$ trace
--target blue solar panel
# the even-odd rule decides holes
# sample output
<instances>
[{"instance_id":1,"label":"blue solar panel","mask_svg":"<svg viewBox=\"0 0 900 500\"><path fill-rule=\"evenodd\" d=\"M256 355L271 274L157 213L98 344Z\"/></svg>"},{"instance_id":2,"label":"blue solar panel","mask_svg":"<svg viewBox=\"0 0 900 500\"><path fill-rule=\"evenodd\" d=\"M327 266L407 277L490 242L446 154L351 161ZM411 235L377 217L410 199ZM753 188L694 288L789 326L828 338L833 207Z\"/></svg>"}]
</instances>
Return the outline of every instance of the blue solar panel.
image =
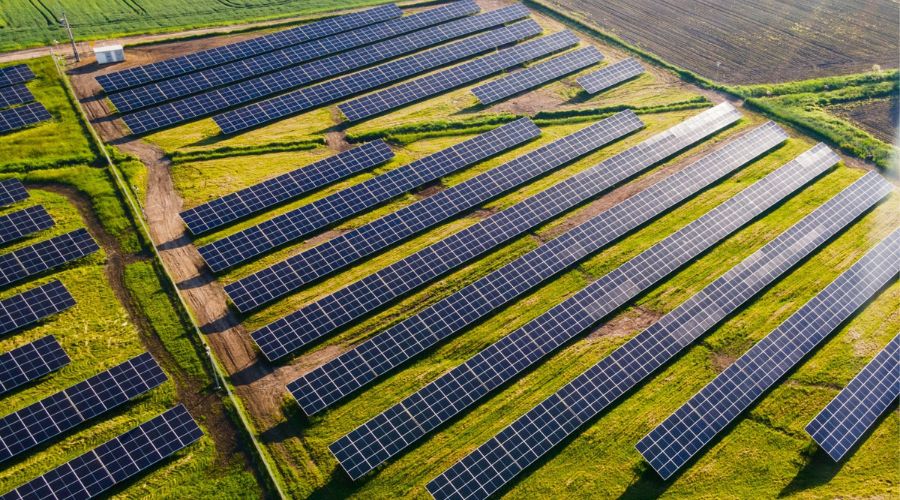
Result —
<instances>
[{"instance_id":1,"label":"blue solar panel","mask_svg":"<svg viewBox=\"0 0 900 500\"><path fill-rule=\"evenodd\" d=\"M873 359L807 426L806 430L826 453L835 461L840 461L875 423L878 418L897 400L900 393L900 367L897 362L900 358L900 334L898 334Z\"/></svg>"},{"instance_id":2,"label":"blue solar panel","mask_svg":"<svg viewBox=\"0 0 900 500\"><path fill-rule=\"evenodd\" d=\"M34 97L27 87L21 84L5 87L0 87L0 108L8 107L20 104L23 104L34 101Z\"/></svg>"},{"instance_id":3,"label":"blue solar panel","mask_svg":"<svg viewBox=\"0 0 900 500\"><path fill-rule=\"evenodd\" d=\"M108 96L119 112L123 113L182 97L300 64L304 62L414 31L478 12L478 6L472 0L464 0L424 12L297 45L269 53L251 57L216 67L112 94Z\"/></svg>"},{"instance_id":4,"label":"blue solar panel","mask_svg":"<svg viewBox=\"0 0 900 500\"><path fill-rule=\"evenodd\" d=\"M669 478L806 356L833 331L888 283L896 280L900 269L900 229L884 240L726 369L638 443L636 448L663 479Z\"/></svg>"},{"instance_id":5,"label":"blue solar panel","mask_svg":"<svg viewBox=\"0 0 900 500\"><path fill-rule=\"evenodd\" d=\"M112 487L146 470L201 438L203 434L184 406L179 405L155 418L117 437L2 496L0 500L78 499L95 497Z\"/></svg>"},{"instance_id":6,"label":"blue solar panel","mask_svg":"<svg viewBox=\"0 0 900 500\"><path fill-rule=\"evenodd\" d=\"M61 368L65 366L71 361L54 336L50 335L0 355L0 396Z\"/></svg>"},{"instance_id":7,"label":"blue solar panel","mask_svg":"<svg viewBox=\"0 0 900 500\"><path fill-rule=\"evenodd\" d=\"M99 76L97 80L107 93L196 71L279 49L376 23L401 16L402 12L394 3L363 11L334 17L251 39L193 53L186 55Z\"/></svg>"},{"instance_id":8,"label":"blue solar panel","mask_svg":"<svg viewBox=\"0 0 900 500\"><path fill-rule=\"evenodd\" d=\"M476 81L488 76L578 44L578 38L567 30L526 43L517 45L463 64L382 90L339 105L339 109L349 121L357 121L390 111L408 104L435 96L439 93Z\"/></svg>"},{"instance_id":9,"label":"blue solar panel","mask_svg":"<svg viewBox=\"0 0 900 500\"><path fill-rule=\"evenodd\" d=\"M602 277L532 321L486 348L476 355L331 445L330 449L351 477L358 478L463 411L495 389L506 383L609 314L654 285L801 187L828 167L811 160L809 165L801 165L766 177Z\"/></svg>"},{"instance_id":10,"label":"blue solar panel","mask_svg":"<svg viewBox=\"0 0 900 500\"><path fill-rule=\"evenodd\" d=\"M0 245L6 244L21 238L51 227L54 225L54 221L42 206L34 206L5 215L0 217Z\"/></svg>"},{"instance_id":11,"label":"blue solar panel","mask_svg":"<svg viewBox=\"0 0 900 500\"><path fill-rule=\"evenodd\" d=\"M35 76L30 67L25 64L20 64L3 68L0 68L0 87L8 86L27 82L34 79Z\"/></svg>"},{"instance_id":12,"label":"blue solar panel","mask_svg":"<svg viewBox=\"0 0 900 500\"><path fill-rule=\"evenodd\" d=\"M882 179L868 179L849 188L784 232L675 309L559 390L427 485L435 499L485 497L519 474L527 467L661 367L697 338L743 305L858 217L887 193L890 188Z\"/></svg>"},{"instance_id":13,"label":"blue solar panel","mask_svg":"<svg viewBox=\"0 0 900 500\"><path fill-rule=\"evenodd\" d=\"M21 106L0 110L0 133L20 129L44 121L51 119L51 115L41 103L35 102Z\"/></svg>"},{"instance_id":14,"label":"blue solar panel","mask_svg":"<svg viewBox=\"0 0 900 500\"><path fill-rule=\"evenodd\" d=\"M346 267L389 246L474 207L492 198L639 129L643 124L632 111L626 111L518 157L495 168L332 239L286 260L226 286L226 292L239 308L252 309L287 294L305 284Z\"/></svg>"},{"instance_id":15,"label":"blue solar panel","mask_svg":"<svg viewBox=\"0 0 900 500\"><path fill-rule=\"evenodd\" d=\"M589 94L594 94L642 74L644 70L641 64L633 58L628 58L621 61L589 74L581 77L577 79L578 84Z\"/></svg>"},{"instance_id":16,"label":"blue solar panel","mask_svg":"<svg viewBox=\"0 0 900 500\"><path fill-rule=\"evenodd\" d=\"M413 52L417 50L527 17L529 11L520 5L515 5L484 14L450 22L329 57L306 63L269 74L123 116L125 122L133 133L144 133L189 121L220 111L267 97L317 81L322 80ZM394 61L384 65L358 73L335 80L356 87L363 84L377 72L386 69L393 71L406 64ZM334 93L337 82L326 86L322 84L311 88ZM413 61L424 63L436 52L427 52ZM486 33L489 38L497 34Z\"/></svg>"},{"instance_id":17,"label":"blue solar panel","mask_svg":"<svg viewBox=\"0 0 900 500\"><path fill-rule=\"evenodd\" d=\"M53 268L59 267L68 262L90 254L100 249L87 231L83 229L78 230L55 237L18 250L0 255L0 286L8 285Z\"/></svg>"},{"instance_id":18,"label":"blue solar panel","mask_svg":"<svg viewBox=\"0 0 900 500\"><path fill-rule=\"evenodd\" d=\"M288 388L308 416L321 411L385 373L535 288L553 276L666 211L737 168L786 140L787 136L776 124L769 122L733 140L679 172L660 181L543 245L401 322L289 384Z\"/></svg>"},{"instance_id":19,"label":"blue solar panel","mask_svg":"<svg viewBox=\"0 0 900 500\"><path fill-rule=\"evenodd\" d=\"M0 208L28 198L29 196L23 184L16 178L0 181Z\"/></svg>"},{"instance_id":20,"label":"blue solar panel","mask_svg":"<svg viewBox=\"0 0 900 500\"><path fill-rule=\"evenodd\" d=\"M268 251L298 239L316 230L360 212L414 188L486 159L498 153L539 136L541 131L526 117L462 142L451 147L343 190L198 249L209 266L216 271L245 262ZM244 305L236 302L240 308Z\"/></svg>"},{"instance_id":21,"label":"blue solar panel","mask_svg":"<svg viewBox=\"0 0 900 500\"><path fill-rule=\"evenodd\" d=\"M416 54L337 79L295 91L264 101L214 116L214 120L224 134L231 134L286 117L357 94L393 83L415 75L466 59L481 53L501 47L507 44L534 36L541 32L540 26L533 21L528 20Z\"/></svg>"},{"instance_id":22,"label":"blue solar panel","mask_svg":"<svg viewBox=\"0 0 900 500\"><path fill-rule=\"evenodd\" d=\"M63 311L75 305L75 300L60 281L56 280L44 285L34 288L0 301L0 334L5 334L28 325L35 323L49 316Z\"/></svg>"},{"instance_id":23,"label":"blue solar panel","mask_svg":"<svg viewBox=\"0 0 900 500\"><path fill-rule=\"evenodd\" d=\"M388 145L381 140L377 140L324 159L301 168L284 174L182 212L180 216L193 234L201 234L295 198L302 194L327 185L346 177L390 160L395 155Z\"/></svg>"},{"instance_id":24,"label":"blue solar panel","mask_svg":"<svg viewBox=\"0 0 900 500\"><path fill-rule=\"evenodd\" d=\"M166 380L166 376L150 354L145 353L112 368L0 419L0 463L59 436L88 420L102 415L138 396L160 385Z\"/></svg>"}]
</instances>

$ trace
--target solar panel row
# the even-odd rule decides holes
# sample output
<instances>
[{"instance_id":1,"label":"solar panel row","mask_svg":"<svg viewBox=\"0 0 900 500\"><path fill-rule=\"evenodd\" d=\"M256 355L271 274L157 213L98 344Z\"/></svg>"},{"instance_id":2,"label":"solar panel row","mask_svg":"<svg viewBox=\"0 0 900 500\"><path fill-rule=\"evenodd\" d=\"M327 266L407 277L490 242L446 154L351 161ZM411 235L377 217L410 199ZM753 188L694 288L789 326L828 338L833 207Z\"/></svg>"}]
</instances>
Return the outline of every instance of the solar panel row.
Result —
<instances>
[{"instance_id":1,"label":"solar panel row","mask_svg":"<svg viewBox=\"0 0 900 500\"><path fill-rule=\"evenodd\" d=\"M2 216L0 216L0 245L6 244L10 242L51 227L54 225L54 221L42 206L34 206Z\"/></svg>"},{"instance_id":2,"label":"solar panel row","mask_svg":"<svg viewBox=\"0 0 900 500\"><path fill-rule=\"evenodd\" d=\"M849 188L784 232L692 297L579 376L429 483L428 488L435 498L484 498L496 491L555 446L673 358L683 349L797 264L884 196L885 183L869 181Z\"/></svg>"},{"instance_id":3,"label":"solar panel row","mask_svg":"<svg viewBox=\"0 0 900 500\"><path fill-rule=\"evenodd\" d=\"M27 87L21 84L5 87L0 87L0 108L9 107L34 101L34 97Z\"/></svg>"},{"instance_id":4,"label":"solar panel row","mask_svg":"<svg viewBox=\"0 0 900 500\"><path fill-rule=\"evenodd\" d=\"M69 363L70 359L53 336L50 335L0 355L0 395L5 394L12 390L61 368Z\"/></svg>"},{"instance_id":5,"label":"solar panel row","mask_svg":"<svg viewBox=\"0 0 900 500\"><path fill-rule=\"evenodd\" d=\"M485 105L494 103L519 93L536 87L599 62L603 59L603 55L594 46L588 46L562 55L499 79L472 89L472 93L476 96L481 104Z\"/></svg>"},{"instance_id":6,"label":"solar panel row","mask_svg":"<svg viewBox=\"0 0 900 500\"><path fill-rule=\"evenodd\" d=\"M725 103L699 114L636 146L522 201L397 262L256 331L251 335L269 360L277 359L375 309L381 305L494 248L531 228L543 223L697 141L737 121L741 115L730 105Z\"/></svg>"},{"instance_id":7,"label":"solar panel row","mask_svg":"<svg viewBox=\"0 0 900 500\"><path fill-rule=\"evenodd\" d=\"M2 496L0 500L78 499L95 497L115 485L125 481L200 439L204 434L181 404L117 437Z\"/></svg>"},{"instance_id":8,"label":"solar panel row","mask_svg":"<svg viewBox=\"0 0 900 500\"><path fill-rule=\"evenodd\" d=\"M23 184L16 178L0 181L0 208L28 198L29 196Z\"/></svg>"},{"instance_id":9,"label":"solar panel row","mask_svg":"<svg viewBox=\"0 0 900 500\"><path fill-rule=\"evenodd\" d=\"M361 259L476 206L487 200L638 129L643 125L633 112L627 111L613 116L596 124L518 157L495 168L339 236L279 263L226 286L226 292L239 308L252 309L286 294L309 282L346 267Z\"/></svg>"},{"instance_id":10,"label":"solar panel row","mask_svg":"<svg viewBox=\"0 0 900 500\"><path fill-rule=\"evenodd\" d=\"M469 58L480 53L537 35L541 32L541 27L531 20L527 20L472 37L393 61L337 79L281 95L277 97L220 114L212 117L224 134L229 134L241 131L376 88L434 69Z\"/></svg>"},{"instance_id":11,"label":"solar panel row","mask_svg":"<svg viewBox=\"0 0 900 500\"><path fill-rule=\"evenodd\" d=\"M8 86L28 82L36 77L28 65L24 64L20 64L0 69L0 87Z\"/></svg>"},{"instance_id":12,"label":"solar panel row","mask_svg":"<svg viewBox=\"0 0 900 500\"><path fill-rule=\"evenodd\" d=\"M330 18L255 38L120 71L98 76L97 80L107 93L212 67L316 39L400 17L403 11L393 3L367 10Z\"/></svg>"},{"instance_id":13,"label":"solar panel row","mask_svg":"<svg viewBox=\"0 0 900 500\"><path fill-rule=\"evenodd\" d=\"M267 97L314 82L374 64L427 47L526 17L529 12L519 4L487 13L447 23L283 70L134 113L123 115L123 119L133 133L139 134L185 122L236 106ZM334 80L341 83L320 84L304 91L306 95L319 94L319 100L327 97L341 89L345 91L367 84L371 84L378 75L385 79L408 64L394 61L375 68ZM445 54L445 49L438 52L429 51L413 60L421 63L436 54ZM477 39L485 42L496 38L497 33L486 33ZM486 50L515 40L504 39L484 48ZM396 79L402 79L405 75L397 75Z\"/></svg>"},{"instance_id":14,"label":"solar panel row","mask_svg":"<svg viewBox=\"0 0 900 500\"><path fill-rule=\"evenodd\" d=\"M200 92L300 64L304 62L414 31L478 12L479 8L472 0L464 0L424 12L293 46L276 51L251 57L201 71L123 91L108 96L120 113L127 112Z\"/></svg>"},{"instance_id":15,"label":"solar panel row","mask_svg":"<svg viewBox=\"0 0 900 500\"><path fill-rule=\"evenodd\" d=\"M0 133L18 129L44 121L51 119L51 115L41 103L33 102L22 106L0 110Z\"/></svg>"},{"instance_id":16,"label":"solar panel row","mask_svg":"<svg viewBox=\"0 0 900 500\"><path fill-rule=\"evenodd\" d=\"M58 279L48 283L0 301L0 334L5 334L28 325L35 323L47 317L65 310L75 305L75 300Z\"/></svg>"},{"instance_id":17,"label":"solar panel row","mask_svg":"<svg viewBox=\"0 0 900 500\"><path fill-rule=\"evenodd\" d=\"M302 194L324 186L387 161L394 157L394 153L384 141L376 140L329 157L296 170L292 171L198 206L180 213L181 217L191 232L196 235L206 232L300 196Z\"/></svg>"},{"instance_id":18,"label":"solar panel row","mask_svg":"<svg viewBox=\"0 0 900 500\"><path fill-rule=\"evenodd\" d=\"M567 30L517 45L463 64L382 90L338 105L339 109L349 121L359 121L403 106L414 102L432 97L440 93L481 79L485 77L578 44L578 38Z\"/></svg>"},{"instance_id":19,"label":"solar panel row","mask_svg":"<svg viewBox=\"0 0 900 500\"><path fill-rule=\"evenodd\" d=\"M732 364L657 427L639 441L636 448L664 480L673 475L711 440L808 354L842 323L887 284L897 279L900 268L900 229L884 240Z\"/></svg>"},{"instance_id":20,"label":"solar panel row","mask_svg":"<svg viewBox=\"0 0 900 500\"><path fill-rule=\"evenodd\" d=\"M645 72L642 66L635 58L627 58L623 60L577 79L578 84L589 94L594 94L637 76Z\"/></svg>"},{"instance_id":21,"label":"solar panel row","mask_svg":"<svg viewBox=\"0 0 900 500\"><path fill-rule=\"evenodd\" d=\"M784 141L788 137L776 124L769 122L733 140L677 173L665 178L567 232L401 322L289 384L288 388L308 416L319 412L382 375L538 286L551 277L673 207L712 183Z\"/></svg>"},{"instance_id":22,"label":"solar panel row","mask_svg":"<svg viewBox=\"0 0 900 500\"><path fill-rule=\"evenodd\" d=\"M500 152L540 136L540 131L527 117L502 126L433 154L293 210L235 234L198 248L200 254L213 270L218 271L247 261L270 250L298 239L328 225L346 218L412 189L484 160ZM243 303L234 302L241 308Z\"/></svg>"},{"instance_id":23,"label":"solar panel row","mask_svg":"<svg viewBox=\"0 0 900 500\"><path fill-rule=\"evenodd\" d=\"M166 376L150 354L145 353L110 369L0 419L0 463L23 452L58 436L92 418L99 416L160 385L166 380Z\"/></svg>"},{"instance_id":24,"label":"solar panel row","mask_svg":"<svg viewBox=\"0 0 900 500\"><path fill-rule=\"evenodd\" d=\"M867 431L900 395L900 367L897 362L900 357L900 333L862 369L863 370L807 425L806 430L826 453L835 461L840 461L862 438Z\"/></svg>"},{"instance_id":25,"label":"solar panel row","mask_svg":"<svg viewBox=\"0 0 900 500\"><path fill-rule=\"evenodd\" d=\"M85 229L79 229L0 256L0 286L5 286L42 272L62 265L68 262L90 254L100 249Z\"/></svg>"},{"instance_id":26,"label":"solar panel row","mask_svg":"<svg viewBox=\"0 0 900 500\"><path fill-rule=\"evenodd\" d=\"M466 409L495 389L503 385L574 337L655 284L780 201L783 197L800 188L814 176L816 165L805 165L803 171L780 172L754 184L594 282L540 316L486 348L476 355L332 444L329 448L351 477L358 478Z\"/></svg>"}]
</instances>

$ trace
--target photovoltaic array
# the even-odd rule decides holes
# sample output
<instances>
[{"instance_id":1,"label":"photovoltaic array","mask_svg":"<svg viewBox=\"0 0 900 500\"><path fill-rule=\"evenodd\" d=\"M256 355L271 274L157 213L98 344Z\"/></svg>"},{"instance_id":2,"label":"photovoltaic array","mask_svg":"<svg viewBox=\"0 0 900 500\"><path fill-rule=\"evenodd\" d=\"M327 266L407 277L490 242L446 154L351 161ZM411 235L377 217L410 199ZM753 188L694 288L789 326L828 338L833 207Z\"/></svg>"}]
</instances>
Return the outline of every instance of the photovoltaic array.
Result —
<instances>
[{"instance_id":1,"label":"photovoltaic array","mask_svg":"<svg viewBox=\"0 0 900 500\"><path fill-rule=\"evenodd\" d=\"M210 268L217 271L236 265L348 217L403 193L453 172L482 161L498 153L538 137L541 131L526 117L497 128L433 154L410 163L249 228L198 249ZM238 298L234 303L244 311L245 302Z\"/></svg>"},{"instance_id":2,"label":"photovoltaic array","mask_svg":"<svg viewBox=\"0 0 900 500\"><path fill-rule=\"evenodd\" d=\"M51 115L41 103L33 102L22 106L0 110L0 132L11 131L51 119Z\"/></svg>"},{"instance_id":3,"label":"photovoltaic array","mask_svg":"<svg viewBox=\"0 0 900 500\"><path fill-rule=\"evenodd\" d=\"M603 55L593 45L585 48L579 49L519 71L507 76L472 89L472 93L476 96L481 104L491 104L519 93L539 86L599 62L603 59Z\"/></svg>"},{"instance_id":4,"label":"photovoltaic array","mask_svg":"<svg viewBox=\"0 0 900 500\"><path fill-rule=\"evenodd\" d=\"M185 122L280 93L311 83L388 60L417 50L520 19L528 16L528 11L519 4L487 13L443 24L289 68L126 115L122 117L133 133L143 133ZM349 75L301 90L295 97L306 106L317 106L343 97L342 92L356 93L404 78L410 74L398 72L421 72L432 68L431 62L441 65L457 60L451 51L473 48L473 42L462 40L466 45L452 44L399 60L389 62L353 75ZM498 33L490 32L474 37L483 47L474 53L498 47L516 40L508 29ZM533 36L541 31L534 23L533 34L522 37ZM240 113L252 115L255 108ZM435 60L439 55L445 62Z\"/></svg>"},{"instance_id":5,"label":"photovoltaic array","mask_svg":"<svg viewBox=\"0 0 900 500\"><path fill-rule=\"evenodd\" d=\"M95 497L118 483L125 481L200 439L203 433L182 404L94 449L2 496L0 500L24 500L78 498Z\"/></svg>"},{"instance_id":6,"label":"photovoltaic array","mask_svg":"<svg viewBox=\"0 0 900 500\"><path fill-rule=\"evenodd\" d=\"M5 215L0 217L0 245L5 244L53 226L54 222L52 218L42 206L34 206Z\"/></svg>"},{"instance_id":7,"label":"photovoltaic array","mask_svg":"<svg viewBox=\"0 0 900 500\"><path fill-rule=\"evenodd\" d=\"M336 79L281 95L275 98L246 106L214 116L214 120L224 133L229 134L244 130L376 88L486 52L540 34L542 29L535 21L527 20L425 51Z\"/></svg>"},{"instance_id":8,"label":"photovoltaic array","mask_svg":"<svg viewBox=\"0 0 900 500\"><path fill-rule=\"evenodd\" d=\"M364 11L331 18L263 36L154 63L98 76L97 80L107 93L155 81L161 80L246 58L361 27L369 26L382 21L400 17L403 13L395 4L390 4Z\"/></svg>"},{"instance_id":9,"label":"photovoltaic array","mask_svg":"<svg viewBox=\"0 0 900 500\"><path fill-rule=\"evenodd\" d=\"M100 249L85 229L79 229L0 256L0 286L5 286L50 269L58 267L68 262L90 254Z\"/></svg>"},{"instance_id":10,"label":"photovoltaic array","mask_svg":"<svg viewBox=\"0 0 900 500\"><path fill-rule=\"evenodd\" d=\"M383 304L492 249L533 227L543 223L707 136L739 120L740 114L729 104L723 103L596 165L467 228L402 260L256 331L251 336L269 360L277 359L371 311Z\"/></svg>"},{"instance_id":11,"label":"photovoltaic array","mask_svg":"<svg viewBox=\"0 0 900 500\"><path fill-rule=\"evenodd\" d=\"M17 179L8 179L6 180L0 181L0 207L7 206L14 203L28 198L29 196L23 184Z\"/></svg>"},{"instance_id":12,"label":"photovoltaic array","mask_svg":"<svg viewBox=\"0 0 900 500\"><path fill-rule=\"evenodd\" d=\"M876 176L850 187L767 244L692 297L569 383L431 482L427 487L436 498L483 498L494 492L559 443L657 370L705 332L731 314L849 224L885 195L886 182Z\"/></svg>"},{"instance_id":13,"label":"photovoltaic array","mask_svg":"<svg viewBox=\"0 0 900 500\"><path fill-rule=\"evenodd\" d=\"M814 176L815 167L805 165L786 170L782 169L747 188L699 218L592 283L550 310L486 348L476 355L332 444L330 449L351 477L358 478L452 418L495 389L505 384L561 346L723 239L780 201L783 197L800 188Z\"/></svg>"},{"instance_id":14,"label":"photovoltaic array","mask_svg":"<svg viewBox=\"0 0 900 500\"><path fill-rule=\"evenodd\" d=\"M75 300L60 281L56 280L44 285L34 288L0 301L0 334L4 334L37 322L47 317L65 310L75 305Z\"/></svg>"},{"instance_id":15,"label":"photovoltaic array","mask_svg":"<svg viewBox=\"0 0 900 500\"><path fill-rule=\"evenodd\" d=\"M589 74L581 77L577 79L578 84L589 94L594 94L637 76L643 73L644 69L640 63L634 58L628 58L621 61Z\"/></svg>"},{"instance_id":16,"label":"photovoltaic array","mask_svg":"<svg viewBox=\"0 0 900 500\"><path fill-rule=\"evenodd\" d=\"M0 87L0 108L8 107L28 103L34 101L34 97L27 87L21 84L5 87Z\"/></svg>"},{"instance_id":17,"label":"photovoltaic array","mask_svg":"<svg viewBox=\"0 0 900 500\"><path fill-rule=\"evenodd\" d=\"M877 420L897 399L900 392L900 367L897 362L900 358L900 334L897 334L853 380L807 425L806 430L826 453L835 461L840 461L852 447L856 445Z\"/></svg>"},{"instance_id":18,"label":"photovoltaic array","mask_svg":"<svg viewBox=\"0 0 900 500\"><path fill-rule=\"evenodd\" d=\"M61 368L69 363L70 359L54 337L50 335L0 355L0 395L7 393L12 390Z\"/></svg>"},{"instance_id":19,"label":"photovoltaic array","mask_svg":"<svg viewBox=\"0 0 900 500\"><path fill-rule=\"evenodd\" d=\"M574 34L567 30L517 45L463 64L382 90L338 105L339 109L349 121L357 121L389 111L416 101L432 97L440 93L481 79L488 76L575 45L579 42Z\"/></svg>"},{"instance_id":20,"label":"photovoltaic array","mask_svg":"<svg viewBox=\"0 0 900 500\"><path fill-rule=\"evenodd\" d=\"M24 64L15 65L0 69L0 87L4 87L27 82L35 78L34 74L28 65Z\"/></svg>"},{"instance_id":21,"label":"photovoltaic array","mask_svg":"<svg viewBox=\"0 0 900 500\"><path fill-rule=\"evenodd\" d=\"M652 467L664 478L669 478L730 423L759 398L828 336L833 331L888 283L896 280L900 269L900 230L896 230L811 300L743 355L639 442L636 447Z\"/></svg>"},{"instance_id":22,"label":"photovoltaic array","mask_svg":"<svg viewBox=\"0 0 900 500\"><path fill-rule=\"evenodd\" d=\"M127 112L200 92L300 64L305 62L414 31L478 12L478 6L472 0L464 0L424 12L311 41L272 52L251 57L215 67L112 94L108 96L119 112Z\"/></svg>"},{"instance_id":23,"label":"photovoltaic array","mask_svg":"<svg viewBox=\"0 0 900 500\"><path fill-rule=\"evenodd\" d=\"M662 180L567 232L401 322L289 384L288 388L308 416L317 413L392 369L533 289L550 278L681 202L722 177L786 140L787 136L776 124L769 122L734 140L681 171Z\"/></svg>"},{"instance_id":24,"label":"photovoltaic array","mask_svg":"<svg viewBox=\"0 0 900 500\"><path fill-rule=\"evenodd\" d=\"M289 259L226 286L226 291L239 308L253 308L281 297L307 283L343 268L363 258L478 205L491 198L574 159L586 154L643 126L640 120L628 110L568 136L541 147L477 176L339 236Z\"/></svg>"},{"instance_id":25,"label":"photovoltaic array","mask_svg":"<svg viewBox=\"0 0 900 500\"><path fill-rule=\"evenodd\" d=\"M166 380L166 376L150 354L145 353L95 376L4 417L0 421L0 463L23 452L58 436L88 420L103 414L160 385Z\"/></svg>"},{"instance_id":26,"label":"photovoltaic array","mask_svg":"<svg viewBox=\"0 0 900 500\"><path fill-rule=\"evenodd\" d=\"M353 174L383 163L394 157L394 153L385 142L378 140L351 149L311 164L182 212L181 217L191 232L196 235L221 227L249 215L254 214L300 196L302 194L327 185Z\"/></svg>"}]
</instances>

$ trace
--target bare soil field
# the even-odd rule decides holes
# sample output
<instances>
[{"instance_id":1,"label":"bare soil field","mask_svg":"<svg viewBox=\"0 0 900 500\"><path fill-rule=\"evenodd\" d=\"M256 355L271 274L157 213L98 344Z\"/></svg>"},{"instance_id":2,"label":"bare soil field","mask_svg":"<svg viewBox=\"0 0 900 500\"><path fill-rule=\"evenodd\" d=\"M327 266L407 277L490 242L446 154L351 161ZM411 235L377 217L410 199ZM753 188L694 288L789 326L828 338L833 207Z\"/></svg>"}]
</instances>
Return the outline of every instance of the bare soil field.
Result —
<instances>
[{"instance_id":1,"label":"bare soil field","mask_svg":"<svg viewBox=\"0 0 900 500\"><path fill-rule=\"evenodd\" d=\"M710 0L689 1L677 0L550 0L547 4L569 11L600 28L682 67L719 82L741 84L780 82L870 71L875 64L885 68L897 68L900 43L900 9L894 1L795 0L780 2L762 0L732 1Z\"/></svg>"},{"instance_id":2,"label":"bare soil field","mask_svg":"<svg viewBox=\"0 0 900 500\"><path fill-rule=\"evenodd\" d=\"M900 114L900 99L895 97L891 99L882 99L865 102L844 104L831 107L829 111L837 115L852 121L881 140L890 143L894 143L898 133L898 114Z\"/></svg>"}]
</instances>

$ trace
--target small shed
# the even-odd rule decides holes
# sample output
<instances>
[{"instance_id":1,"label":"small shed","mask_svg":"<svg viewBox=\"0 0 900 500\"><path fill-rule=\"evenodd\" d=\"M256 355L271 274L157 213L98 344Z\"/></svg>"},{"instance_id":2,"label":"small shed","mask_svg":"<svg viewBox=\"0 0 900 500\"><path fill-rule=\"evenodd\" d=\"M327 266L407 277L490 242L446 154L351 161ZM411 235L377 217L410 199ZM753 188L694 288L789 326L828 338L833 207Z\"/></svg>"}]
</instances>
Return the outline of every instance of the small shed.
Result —
<instances>
[{"instance_id":1,"label":"small shed","mask_svg":"<svg viewBox=\"0 0 900 500\"><path fill-rule=\"evenodd\" d=\"M94 48L94 52L96 59L99 64L106 64L120 62L125 60L124 50L122 45L106 45L108 46L96 47Z\"/></svg>"}]
</instances>

